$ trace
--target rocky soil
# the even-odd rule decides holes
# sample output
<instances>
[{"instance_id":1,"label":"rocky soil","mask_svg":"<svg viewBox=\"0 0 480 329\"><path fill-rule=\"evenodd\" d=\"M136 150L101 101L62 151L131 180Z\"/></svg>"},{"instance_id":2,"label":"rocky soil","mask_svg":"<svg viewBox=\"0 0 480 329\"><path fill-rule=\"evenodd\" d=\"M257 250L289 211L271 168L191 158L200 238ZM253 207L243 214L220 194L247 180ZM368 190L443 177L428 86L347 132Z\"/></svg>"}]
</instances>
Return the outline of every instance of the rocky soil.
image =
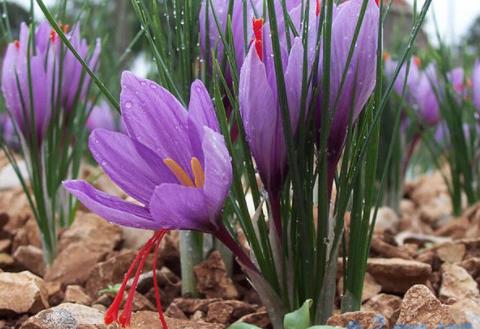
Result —
<instances>
[{"instance_id":1,"label":"rocky soil","mask_svg":"<svg viewBox=\"0 0 480 329\"><path fill-rule=\"evenodd\" d=\"M329 324L344 327L360 324L364 328L392 328L396 325L410 325L421 324L425 328L437 328L441 325L459 324L459 328L480 328L480 205L467 209L460 218L452 217L448 196L440 175L430 175L408 184L401 206L401 217L388 208L381 209L369 261L361 312L342 314L338 312L329 320ZM51 267L44 266L39 234L22 191L18 188L8 187L0 191L0 328L42 329L107 328L103 324L103 314L115 295L108 288L121 281L137 250L150 236L150 232L120 228L109 224L97 216L81 209L72 227L60 232L59 253ZM215 251L195 269L201 299L181 297L179 265L178 238L174 232L165 238L159 255L157 276L161 290L161 297L170 328L227 328L229 324L238 321L253 323L263 328L269 328L269 320L265 309L236 266L230 276L219 253ZM132 328L139 329L161 328L154 307L153 274L150 270L141 276L135 299ZM339 266L338 303L342 292L341 271ZM114 189L107 181L99 180L102 189ZM0 156L0 176L4 163Z\"/></svg>"}]
</instances>

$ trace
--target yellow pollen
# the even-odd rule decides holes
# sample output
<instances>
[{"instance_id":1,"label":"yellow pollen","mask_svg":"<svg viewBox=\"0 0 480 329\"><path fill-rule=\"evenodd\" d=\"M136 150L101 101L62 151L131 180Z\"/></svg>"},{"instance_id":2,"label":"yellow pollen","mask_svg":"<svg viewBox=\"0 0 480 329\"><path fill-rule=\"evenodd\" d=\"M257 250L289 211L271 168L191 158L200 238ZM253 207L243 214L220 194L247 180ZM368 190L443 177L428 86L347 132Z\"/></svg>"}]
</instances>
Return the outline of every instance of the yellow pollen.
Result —
<instances>
[{"instance_id":1,"label":"yellow pollen","mask_svg":"<svg viewBox=\"0 0 480 329\"><path fill-rule=\"evenodd\" d=\"M174 159L167 158L163 160L164 163L171 171L182 185L189 187L193 187L195 186L193 182L189 176Z\"/></svg>"},{"instance_id":2,"label":"yellow pollen","mask_svg":"<svg viewBox=\"0 0 480 329\"><path fill-rule=\"evenodd\" d=\"M205 175L199 159L195 157L194 156L191 160L191 166L194 176L195 182L195 186L198 188L203 188L203 187L205 183Z\"/></svg>"}]
</instances>

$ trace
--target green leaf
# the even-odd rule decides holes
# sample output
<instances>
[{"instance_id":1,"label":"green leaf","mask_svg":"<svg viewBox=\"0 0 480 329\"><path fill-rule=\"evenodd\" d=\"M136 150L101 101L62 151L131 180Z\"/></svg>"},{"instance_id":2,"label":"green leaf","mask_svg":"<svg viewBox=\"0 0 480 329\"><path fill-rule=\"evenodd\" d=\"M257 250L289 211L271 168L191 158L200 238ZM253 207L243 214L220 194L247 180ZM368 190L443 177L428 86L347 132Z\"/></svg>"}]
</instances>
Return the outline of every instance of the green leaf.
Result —
<instances>
[{"instance_id":1,"label":"green leaf","mask_svg":"<svg viewBox=\"0 0 480 329\"><path fill-rule=\"evenodd\" d=\"M234 323L227 329L260 329L260 328L254 325L245 323Z\"/></svg>"},{"instance_id":2,"label":"green leaf","mask_svg":"<svg viewBox=\"0 0 480 329\"><path fill-rule=\"evenodd\" d=\"M286 314L284 320L284 329L307 329L310 324L310 312L309 310L313 302L312 300L307 300L302 306L301 308L291 313Z\"/></svg>"}]
</instances>

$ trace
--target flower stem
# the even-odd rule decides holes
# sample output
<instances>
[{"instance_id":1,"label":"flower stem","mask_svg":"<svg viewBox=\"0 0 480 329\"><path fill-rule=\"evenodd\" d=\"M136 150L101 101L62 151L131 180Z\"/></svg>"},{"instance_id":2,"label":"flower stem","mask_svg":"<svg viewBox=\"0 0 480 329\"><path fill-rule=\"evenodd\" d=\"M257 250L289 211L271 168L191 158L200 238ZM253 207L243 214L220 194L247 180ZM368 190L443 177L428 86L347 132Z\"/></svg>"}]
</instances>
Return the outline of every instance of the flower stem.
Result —
<instances>
[{"instance_id":1,"label":"flower stem","mask_svg":"<svg viewBox=\"0 0 480 329\"><path fill-rule=\"evenodd\" d=\"M216 238L222 242L225 246L229 248L236 257L238 262L242 265L246 267L250 270L258 273L257 267L247 255L243 250L239 244L234 240L230 234L222 224L214 234Z\"/></svg>"}]
</instances>

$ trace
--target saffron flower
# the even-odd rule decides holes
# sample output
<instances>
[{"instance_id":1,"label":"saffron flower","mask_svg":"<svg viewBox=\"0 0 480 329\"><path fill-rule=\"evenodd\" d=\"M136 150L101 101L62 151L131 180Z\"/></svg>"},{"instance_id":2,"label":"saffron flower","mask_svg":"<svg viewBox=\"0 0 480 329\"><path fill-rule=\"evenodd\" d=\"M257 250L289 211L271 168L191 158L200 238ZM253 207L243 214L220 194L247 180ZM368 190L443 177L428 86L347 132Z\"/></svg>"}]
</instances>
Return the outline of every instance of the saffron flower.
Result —
<instances>
[{"instance_id":1,"label":"saffron flower","mask_svg":"<svg viewBox=\"0 0 480 329\"><path fill-rule=\"evenodd\" d=\"M474 69L472 75L472 96L473 102L477 110L480 111L480 62L478 59L475 64Z\"/></svg>"},{"instance_id":2,"label":"saffron flower","mask_svg":"<svg viewBox=\"0 0 480 329\"><path fill-rule=\"evenodd\" d=\"M196 80L191 86L191 99L187 111L171 93L154 82L139 78L126 71L122 76L121 106L123 122L126 128L126 134L96 128L90 135L89 146L93 156L110 178L137 202L132 203L97 190L83 180L66 181L63 185L89 209L109 221L119 225L156 231L152 238L138 254L117 296L105 317L106 324L117 321L124 325L129 325L135 288L147 255L152 249L157 250L160 242L166 231L175 229L182 230L194 230L213 234L235 253L246 267L256 268L230 236L221 221L221 210L229 191L232 180L231 160L223 136L219 134L219 128L212 101L202 82ZM136 266L135 278L122 313L119 317L118 312L128 279ZM157 298L157 306L162 319L161 306Z\"/></svg>"},{"instance_id":3,"label":"saffron flower","mask_svg":"<svg viewBox=\"0 0 480 329\"><path fill-rule=\"evenodd\" d=\"M439 89L435 86L437 79L435 68L433 64L430 64L421 75L415 94L415 98L418 105L420 116L423 123L429 126L436 126L440 122L441 118L440 111L440 107L437 94Z\"/></svg>"},{"instance_id":4,"label":"saffron flower","mask_svg":"<svg viewBox=\"0 0 480 329\"><path fill-rule=\"evenodd\" d=\"M57 43L50 39L50 26L44 21L36 27L35 34L35 43L29 46L30 35L28 26L22 22L19 39L9 44L4 57L2 73L2 89L7 109L11 113L12 117L25 139L36 138L39 144L48 126L51 113L51 101L53 93L54 63L53 53L49 51L49 43ZM37 135L33 137L32 126ZM30 83L33 96L29 91Z\"/></svg>"},{"instance_id":5,"label":"saffron flower","mask_svg":"<svg viewBox=\"0 0 480 329\"><path fill-rule=\"evenodd\" d=\"M269 36L269 29L267 25L264 26L262 19L253 20L254 40L240 73L239 100L241 116L245 129L246 137L263 183L270 197L277 232L281 232L281 228L279 216L279 193L287 174L287 153L278 96L271 42L269 38L264 39L264 35ZM303 47L301 38L295 38L289 57L285 56L283 63L292 131L296 132L299 118L302 77L301 66L303 62Z\"/></svg>"},{"instance_id":6,"label":"saffron flower","mask_svg":"<svg viewBox=\"0 0 480 329\"><path fill-rule=\"evenodd\" d=\"M85 100L90 83L89 79L84 77L83 68L81 64L70 51L63 47L60 39L47 22L41 22L36 28L34 37L30 37L29 28L24 22L20 28L20 39L9 44L3 61L2 80L2 91L5 98L6 106L26 140L32 138L32 123L38 144L41 144L44 135L49 125L53 107L61 106L68 111L72 110L76 102ZM80 38L78 25L69 35L70 40L77 51L89 64L93 71L98 65L100 50L100 43L97 39L97 45L89 59L89 48L86 40ZM54 104L60 90L62 104ZM64 25L64 31L67 32L68 26ZM62 79L60 79L60 72L63 72ZM31 85L32 95L29 94Z\"/></svg>"},{"instance_id":7,"label":"saffron flower","mask_svg":"<svg viewBox=\"0 0 480 329\"><path fill-rule=\"evenodd\" d=\"M465 80L465 73L463 69L464 68L458 67L450 71L447 75L448 80L457 96L457 101L461 101L467 97L468 93L468 81Z\"/></svg>"},{"instance_id":8,"label":"saffron flower","mask_svg":"<svg viewBox=\"0 0 480 329\"><path fill-rule=\"evenodd\" d=\"M115 118L112 111L110 107L106 102L103 102L93 107L87 120L86 125L89 130L93 130L97 128L102 128L108 130L116 130L116 125Z\"/></svg>"},{"instance_id":9,"label":"saffron flower","mask_svg":"<svg viewBox=\"0 0 480 329\"><path fill-rule=\"evenodd\" d=\"M63 81L68 82L62 84L62 100L64 108L68 111L72 110L78 100L83 101L85 100L91 83L91 79L89 75L84 72L82 65L73 54L72 52L63 48ZM76 24L71 32L67 34L69 40L80 56L85 59L92 71L98 69L101 46L100 39L96 39L96 45L90 57L89 52L89 46L86 40L81 38L80 33L80 25ZM63 25L64 32L66 33L68 29L68 25ZM59 37L53 32L52 36L55 40ZM62 58L62 54L60 53L58 58ZM57 51L61 51L59 46Z\"/></svg>"},{"instance_id":10,"label":"saffron flower","mask_svg":"<svg viewBox=\"0 0 480 329\"><path fill-rule=\"evenodd\" d=\"M329 164L329 186L330 190L333 183L334 174L344 146L349 120L352 116L352 123L356 121L371 95L376 85L376 68L378 41L379 19L379 6L375 0L368 0L367 6L358 37L354 46L353 55L347 69L346 67L348 58L362 6L364 0L350 0L342 3L334 8L333 15L331 50L330 80L331 84L329 95L321 95L317 103L319 112L327 110L322 108L322 97L329 97L329 111L333 114L328 142L329 156L328 160ZM316 40L317 29L313 28L310 32L309 40ZM313 57L314 48L309 48L309 57ZM319 72L319 80L322 76L324 68L320 67ZM342 86L342 77L346 69L346 77ZM315 14L319 14L318 8ZM317 116L321 119L321 113Z\"/></svg>"}]
</instances>

